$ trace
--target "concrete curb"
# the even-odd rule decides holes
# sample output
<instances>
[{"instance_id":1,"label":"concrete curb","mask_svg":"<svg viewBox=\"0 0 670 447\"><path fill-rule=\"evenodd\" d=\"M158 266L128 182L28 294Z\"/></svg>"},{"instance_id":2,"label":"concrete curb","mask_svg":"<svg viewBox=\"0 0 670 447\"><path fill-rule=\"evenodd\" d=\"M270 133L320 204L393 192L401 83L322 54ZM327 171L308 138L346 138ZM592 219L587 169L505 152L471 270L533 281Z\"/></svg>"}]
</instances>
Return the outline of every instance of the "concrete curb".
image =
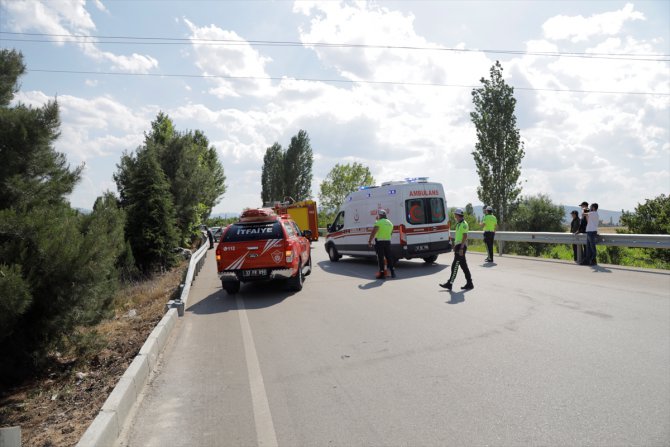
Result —
<instances>
[{"instance_id":1,"label":"concrete curb","mask_svg":"<svg viewBox=\"0 0 670 447\"><path fill-rule=\"evenodd\" d=\"M177 307L168 306L168 310L153 330L103 405L100 411L75 447L111 447L117 440L132 408L146 383L150 373L156 366L160 354L164 348L171 332L176 325L179 313ZM185 304L194 277L201 266L208 249L206 242L192 257L189 265L183 290L180 299ZM183 304L181 308L183 316Z\"/></svg>"},{"instance_id":2,"label":"concrete curb","mask_svg":"<svg viewBox=\"0 0 670 447\"><path fill-rule=\"evenodd\" d=\"M156 365L158 358L168 339L169 334L176 324L177 320L177 309L169 309L146 340L139 353L133 360L103 405L101 410L76 445L78 447L93 447L112 446L118 437L130 412L147 380L150 372Z\"/></svg>"}]
</instances>

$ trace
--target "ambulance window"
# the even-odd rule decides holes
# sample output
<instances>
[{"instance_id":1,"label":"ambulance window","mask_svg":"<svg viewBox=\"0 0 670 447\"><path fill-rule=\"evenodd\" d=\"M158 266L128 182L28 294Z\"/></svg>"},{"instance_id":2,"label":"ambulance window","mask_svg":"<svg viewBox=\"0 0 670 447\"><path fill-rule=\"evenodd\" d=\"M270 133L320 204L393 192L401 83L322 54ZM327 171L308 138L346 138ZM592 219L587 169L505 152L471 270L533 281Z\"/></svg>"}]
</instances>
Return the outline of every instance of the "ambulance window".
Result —
<instances>
[{"instance_id":1,"label":"ambulance window","mask_svg":"<svg viewBox=\"0 0 670 447\"><path fill-rule=\"evenodd\" d=\"M344 227L344 215L345 215L344 211L341 211L337 216L331 227L330 231L338 231Z\"/></svg>"},{"instance_id":2,"label":"ambulance window","mask_svg":"<svg viewBox=\"0 0 670 447\"><path fill-rule=\"evenodd\" d=\"M406 201L406 208L407 222L411 224L422 224L426 223L425 216L424 207L424 203L423 199L414 199Z\"/></svg>"},{"instance_id":3,"label":"ambulance window","mask_svg":"<svg viewBox=\"0 0 670 447\"><path fill-rule=\"evenodd\" d=\"M445 221L445 213L443 199L441 198L430 198L425 200L429 201L430 217L430 223L437 223Z\"/></svg>"}]
</instances>

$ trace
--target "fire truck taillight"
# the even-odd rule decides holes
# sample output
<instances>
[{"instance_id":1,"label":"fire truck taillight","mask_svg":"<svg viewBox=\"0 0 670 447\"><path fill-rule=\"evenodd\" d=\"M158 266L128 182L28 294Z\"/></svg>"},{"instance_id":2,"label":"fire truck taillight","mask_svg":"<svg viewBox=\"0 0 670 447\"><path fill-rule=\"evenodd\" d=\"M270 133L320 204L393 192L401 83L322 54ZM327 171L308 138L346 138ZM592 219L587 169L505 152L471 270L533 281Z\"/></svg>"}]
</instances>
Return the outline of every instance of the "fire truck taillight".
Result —
<instances>
[{"instance_id":1,"label":"fire truck taillight","mask_svg":"<svg viewBox=\"0 0 670 447\"><path fill-rule=\"evenodd\" d=\"M218 252L216 255L216 260L217 262L221 260L221 256Z\"/></svg>"},{"instance_id":2,"label":"fire truck taillight","mask_svg":"<svg viewBox=\"0 0 670 447\"><path fill-rule=\"evenodd\" d=\"M293 254L292 250L286 250L285 254L286 262L292 262L293 258Z\"/></svg>"}]
</instances>

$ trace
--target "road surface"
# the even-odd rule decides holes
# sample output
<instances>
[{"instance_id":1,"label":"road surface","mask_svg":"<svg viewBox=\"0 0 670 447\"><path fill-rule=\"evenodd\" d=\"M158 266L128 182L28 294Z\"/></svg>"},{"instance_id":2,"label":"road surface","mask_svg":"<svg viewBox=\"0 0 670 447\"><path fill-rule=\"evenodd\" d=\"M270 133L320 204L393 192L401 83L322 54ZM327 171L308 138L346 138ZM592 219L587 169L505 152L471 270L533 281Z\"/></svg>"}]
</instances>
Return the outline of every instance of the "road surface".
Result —
<instances>
[{"instance_id":1,"label":"road surface","mask_svg":"<svg viewBox=\"0 0 670 447\"><path fill-rule=\"evenodd\" d=\"M225 294L217 280L213 249L192 288L185 315L174 329L160 364L119 441L119 446L409 446L536 445L557 446L670 445L670 272L610 266L584 267L567 262L507 256L497 257L495 265L483 265L484 254L468 253L475 290L449 292L437 286L447 278L452 255L442 255L434 266L418 260L399 262L396 280L375 281L375 263L346 257L336 263L329 262L321 242L313 244L313 270L301 292L288 292L279 284L247 284L236 297ZM461 271L455 289L466 283Z\"/></svg>"}]
</instances>

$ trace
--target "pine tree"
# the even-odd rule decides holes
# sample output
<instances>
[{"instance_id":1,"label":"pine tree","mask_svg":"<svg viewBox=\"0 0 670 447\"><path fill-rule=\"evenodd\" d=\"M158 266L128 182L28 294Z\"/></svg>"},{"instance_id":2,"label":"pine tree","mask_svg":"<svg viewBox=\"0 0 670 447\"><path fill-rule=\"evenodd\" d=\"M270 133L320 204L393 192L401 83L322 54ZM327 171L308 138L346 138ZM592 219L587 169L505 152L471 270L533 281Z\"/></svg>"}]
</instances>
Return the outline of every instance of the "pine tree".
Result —
<instances>
[{"instance_id":1,"label":"pine tree","mask_svg":"<svg viewBox=\"0 0 670 447\"><path fill-rule=\"evenodd\" d=\"M124 176L128 183L123 186L125 201L125 207L127 215L125 234L131 245L133 255L140 270L146 274L162 271L175 265L174 248L178 246L178 237L176 229L175 213L169 184L160 166L156 152L151 146L138 151L136 158L127 155L125 166L130 166L132 176Z\"/></svg>"}]
</instances>

